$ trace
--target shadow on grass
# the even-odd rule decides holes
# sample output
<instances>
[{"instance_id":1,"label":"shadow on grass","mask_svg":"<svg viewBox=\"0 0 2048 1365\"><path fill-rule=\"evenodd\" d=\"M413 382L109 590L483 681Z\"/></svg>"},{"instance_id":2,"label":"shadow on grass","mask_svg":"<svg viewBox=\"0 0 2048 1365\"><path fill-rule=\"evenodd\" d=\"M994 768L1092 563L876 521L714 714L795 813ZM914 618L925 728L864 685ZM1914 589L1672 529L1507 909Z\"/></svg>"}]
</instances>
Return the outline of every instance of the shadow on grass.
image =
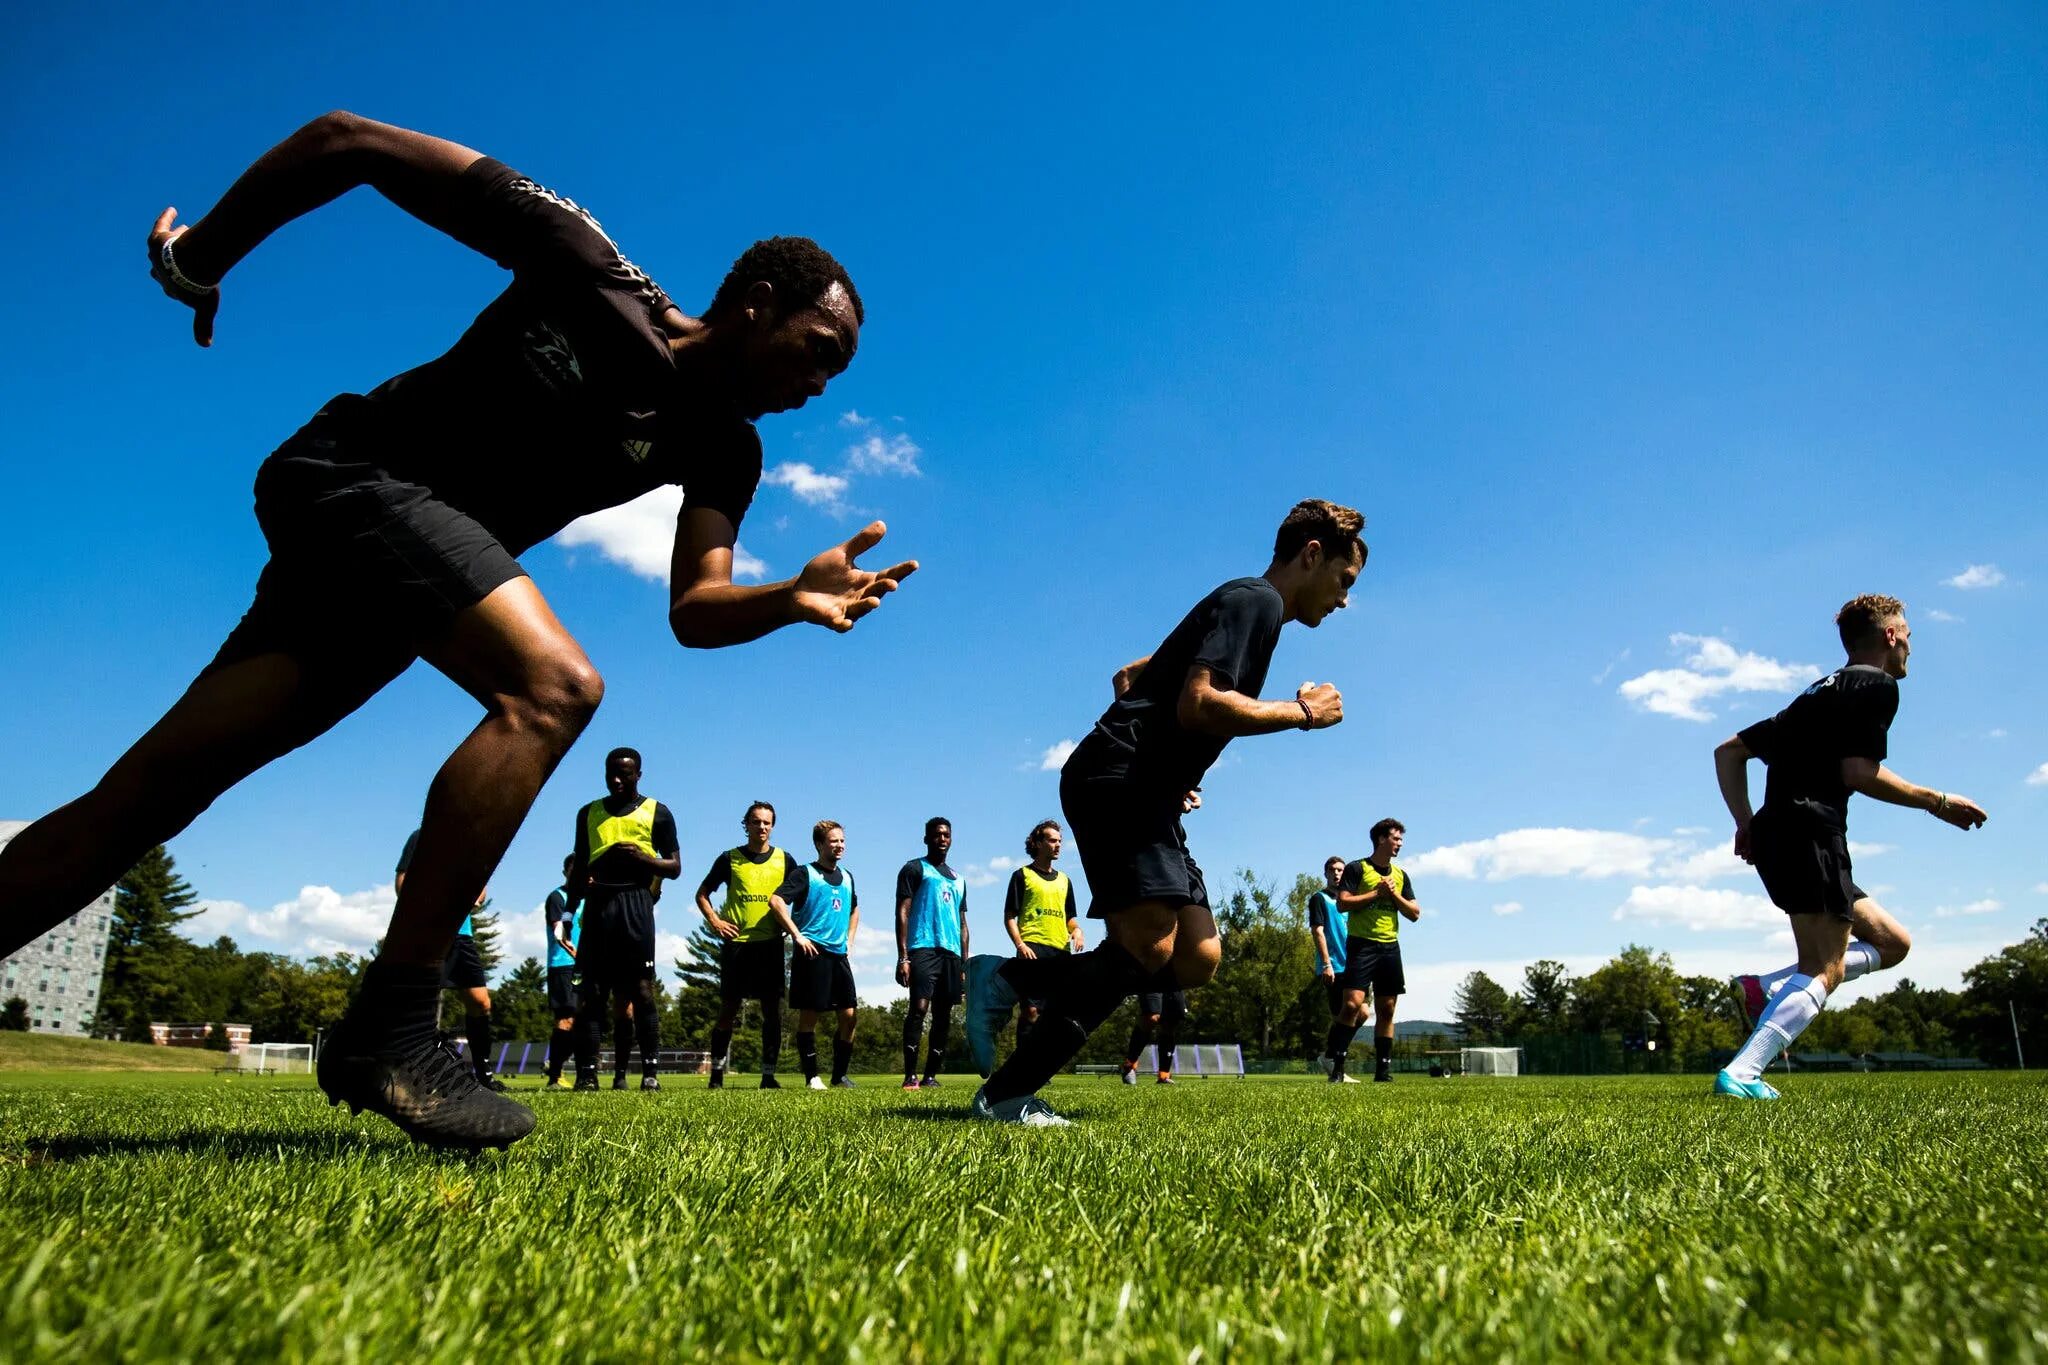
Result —
<instances>
[{"instance_id":1,"label":"shadow on grass","mask_svg":"<svg viewBox=\"0 0 2048 1365\"><path fill-rule=\"evenodd\" d=\"M341 1157L370 1154L384 1155L410 1153L467 1165L481 1154L432 1148L416 1143L392 1129L379 1133L350 1131L256 1130L232 1131L189 1129L175 1132L149 1135L57 1136L27 1139L14 1151L0 1150L0 1164L38 1165L107 1158L169 1154L248 1160L283 1157Z\"/></svg>"},{"instance_id":2,"label":"shadow on grass","mask_svg":"<svg viewBox=\"0 0 2048 1365\"><path fill-rule=\"evenodd\" d=\"M947 1124L983 1123L992 1128L1008 1126L975 1119L970 1106L940 1108L912 1107L906 1106L887 1112L886 1117L920 1123ZM1086 1121L1093 1111L1086 1105L1059 1108L1060 1115L1078 1122Z\"/></svg>"}]
</instances>

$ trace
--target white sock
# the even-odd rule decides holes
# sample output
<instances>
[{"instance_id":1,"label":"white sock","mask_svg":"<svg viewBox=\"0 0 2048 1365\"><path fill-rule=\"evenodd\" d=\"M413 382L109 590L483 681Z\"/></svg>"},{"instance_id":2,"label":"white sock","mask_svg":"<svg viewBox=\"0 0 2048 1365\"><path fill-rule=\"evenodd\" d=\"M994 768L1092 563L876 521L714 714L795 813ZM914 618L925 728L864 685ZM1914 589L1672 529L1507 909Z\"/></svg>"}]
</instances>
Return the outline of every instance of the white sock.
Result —
<instances>
[{"instance_id":1,"label":"white sock","mask_svg":"<svg viewBox=\"0 0 2048 1365\"><path fill-rule=\"evenodd\" d=\"M1878 951L1873 945L1859 941L1851 941L1845 953L1843 978L1845 982L1856 979L1873 971L1881 970L1883 965Z\"/></svg>"},{"instance_id":2,"label":"white sock","mask_svg":"<svg viewBox=\"0 0 2048 1365\"><path fill-rule=\"evenodd\" d=\"M1795 973L1764 1012L1755 1030L1728 1066L1729 1073L1740 1081L1756 1081L1782 1051L1803 1032L1825 1005L1827 992L1824 980Z\"/></svg>"},{"instance_id":3,"label":"white sock","mask_svg":"<svg viewBox=\"0 0 2048 1365\"><path fill-rule=\"evenodd\" d=\"M1776 994L1781 986L1792 977L1798 974L1797 962L1767 974L1759 974L1757 978L1761 985L1767 1000Z\"/></svg>"}]
</instances>

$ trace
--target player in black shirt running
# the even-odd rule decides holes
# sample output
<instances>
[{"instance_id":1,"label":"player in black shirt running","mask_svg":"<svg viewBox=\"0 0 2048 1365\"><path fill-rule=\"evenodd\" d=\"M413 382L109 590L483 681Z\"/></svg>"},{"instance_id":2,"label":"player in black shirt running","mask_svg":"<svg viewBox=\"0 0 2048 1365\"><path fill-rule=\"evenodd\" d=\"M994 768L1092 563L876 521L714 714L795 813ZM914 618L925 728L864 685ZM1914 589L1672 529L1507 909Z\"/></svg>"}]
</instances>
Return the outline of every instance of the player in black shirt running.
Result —
<instances>
[{"instance_id":1,"label":"player in black shirt running","mask_svg":"<svg viewBox=\"0 0 2048 1365\"><path fill-rule=\"evenodd\" d=\"M504 1144L531 1131L532 1111L483 1089L434 1042L433 1013L446 946L551 772L589 720L604 690L598 674L513 557L577 518L669 483L684 486L672 575L669 626L685 647L737 645L798 621L848 631L916 566L865 571L854 560L883 536L878 522L815 558L791 581L750 587L732 583L733 546L762 470L754 419L817 397L853 357L864 310L846 271L807 238L774 238L747 249L698 319L687 316L573 203L459 144L339 112L316 119L260 159L189 229L167 208L149 233L150 271L168 296L193 310L195 340L211 345L224 275L277 228L362 184L512 271L512 282L447 353L364 394L339 396L263 464L255 510L273 550L250 611L185 695L88 793L31 825L0 852L0 956L15 950L99 894L151 846L169 840L243 777L329 730L421 657L480 701L486 715L439 772L428 794L418 855L361 993L322 1051L319 1082L332 1100L384 1114L424 1142L461 1147ZM335 262L347 294L376 289L375 264L351 256Z\"/></svg>"},{"instance_id":2,"label":"player in black shirt running","mask_svg":"<svg viewBox=\"0 0 2048 1365\"><path fill-rule=\"evenodd\" d=\"M658 1090L659 1018L655 1000L656 952L655 907L661 881L681 875L677 829L670 809L639 791L643 760L635 749L618 747L606 755L605 776L608 794L578 811L566 896L569 911L584 905L578 960L583 980L578 1009L577 1089L597 1089L596 1058L613 994L630 1001L632 1025L640 1045L643 1090ZM624 1008L615 1018L615 1089L622 1088L632 1040L628 1035Z\"/></svg>"},{"instance_id":3,"label":"player in black shirt running","mask_svg":"<svg viewBox=\"0 0 2048 1365\"><path fill-rule=\"evenodd\" d=\"M1867 594L1845 604L1837 616L1838 633L1849 658L1844 667L1814 683L1781 712L1726 739L1714 752L1719 787L1735 823L1734 853L1754 865L1773 903L1788 915L1799 959L1767 1002L1758 978L1738 978L1756 1020L1750 1038L1715 1080L1714 1093L1740 1099L1776 1099L1778 1093L1761 1078L1770 1064L1812 1021L1841 982L1902 960L1911 945L1906 930L1853 882L1845 816L1851 792L1927 811L1965 831L1983 825L1987 813L1973 801L1909 784L1882 765L1888 754L1888 730L1898 707L1898 681L1906 676L1912 636L1899 599ZM1769 771L1764 805L1752 815L1746 765L1751 758L1763 759Z\"/></svg>"},{"instance_id":4,"label":"player in black shirt running","mask_svg":"<svg viewBox=\"0 0 2048 1365\"><path fill-rule=\"evenodd\" d=\"M1182 824L1187 799L1232 737L1333 726L1342 720L1342 700L1334 684L1303 684L1289 701L1258 700L1282 626L1292 620L1314 627L1344 604L1366 557L1360 513L1325 501L1305 499L1288 512L1276 535L1272 560L1262 577L1233 579L1202 598L1151 655L1118 671L1115 701L1069 758L1061 774L1061 803L1093 896L1089 917L1106 919L1107 940L1088 952L1043 962L1011 959L979 978L969 1000L978 1033L1022 996L1048 1000L1040 1023L975 1096L973 1111L979 1117L1038 1126L1065 1123L1034 1093L1075 1057L1091 1033L1132 993L1170 992L1207 983L1220 961L1221 948L1200 870L1189 853Z\"/></svg>"}]
</instances>

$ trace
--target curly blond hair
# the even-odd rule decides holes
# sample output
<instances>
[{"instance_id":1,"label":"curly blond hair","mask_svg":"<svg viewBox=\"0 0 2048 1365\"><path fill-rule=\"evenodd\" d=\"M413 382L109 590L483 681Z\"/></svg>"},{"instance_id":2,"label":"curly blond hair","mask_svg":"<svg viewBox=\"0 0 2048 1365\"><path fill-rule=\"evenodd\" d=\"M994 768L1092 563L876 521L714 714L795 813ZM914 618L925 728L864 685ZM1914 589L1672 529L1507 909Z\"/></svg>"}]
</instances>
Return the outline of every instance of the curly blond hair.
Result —
<instances>
[{"instance_id":1,"label":"curly blond hair","mask_svg":"<svg viewBox=\"0 0 2048 1365\"><path fill-rule=\"evenodd\" d=\"M1843 647L1851 651L1870 643L1880 634L1888 622L1904 617L1904 603L1895 597L1881 594L1862 594L1845 603L1837 614L1836 622Z\"/></svg>"}]
</instances>

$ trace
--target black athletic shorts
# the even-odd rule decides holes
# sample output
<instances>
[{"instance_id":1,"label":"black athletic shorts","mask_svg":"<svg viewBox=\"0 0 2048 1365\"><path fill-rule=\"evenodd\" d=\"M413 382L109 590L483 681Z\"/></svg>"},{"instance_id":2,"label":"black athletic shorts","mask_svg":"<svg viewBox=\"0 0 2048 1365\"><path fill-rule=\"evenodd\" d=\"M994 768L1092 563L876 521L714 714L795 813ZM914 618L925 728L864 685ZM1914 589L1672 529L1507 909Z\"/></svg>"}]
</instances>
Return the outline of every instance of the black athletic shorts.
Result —
<instances>
[{"instance_id":1,"label":"black athletic shorts","mask_svg":"<svg viewBox=\"0 0 2048 1365\"><path fill-rule=\"evenodd\" d=\"M578 1011L579 1005L577 987L578 966L552 967L547 971L547 988L550 1013L554 1019L572 1018Z\"/></svg>"},{"instance_id":2,"label":"black athletic shorts","mask_svg":"<svg viewBox=\"0 0 2048 1365\"><path fill-rule=\"evenodd\" d=\"M656 977L655 901L650 890L643 887L618 888L593 886L587 896L578 948L578 966L585 988L626 988Z\"/></svg>"},{"instance_id":3,"label":"black athletic shorts","mask_svg":"<svg viewBox=\"0 0 2048 1365\"><path fill-rule=\"evenodd\" d=\"M1169 992L1144 992L1137 995L1140 1015L1158 1015L1162 1023L1185 1020L1187 1014L1185 990L1176 990Z\"/></svg>"},{"instance_id":4,"label":"black athletic shorts","mask_svg":"<svg viewBox=\"0 0 2048 1365\"><path fill-rule=\"evenodd\" d=\"M1750 827L1751 851L1755 868L1772 903L1788 914L1824 913L1842 921L1851 921L1854 904L1866 896L1853 880L1851 859L1845 835L1815 825L1796 816L1787 818L1767 809L1757 814Z\"/></svg>"},{"instance_id":5,"label":"black athletic shorts","mask_svg":"<svg viewBox=\"0 0 2048 1365\"><path fill-rule=\"evenodd\" d=\"M263 462L255 483L255 512L272 554L258 578L254 601L206 670L210 671L273 651L318 663L322 686L373 690L401 672L422 649L442 638L453 617L525 571L493 533L422 486L396 478L373 462L374 452L350 449L339 422L324 410Z\"/></svg>"},{"instance_id":6,"label":"black athletic shorts","mask_svg":"<svg viewBox=\"0 0 2048 1365\"><path fill-rule=\"evenodd\" d=\"M807 956L800 950L791 953L788 1002L793 1009L822 1011L852 1008L858 1004L853 974L847 954L821 950L814 956Z\"/></svg>"},{"instance_id":7,"label":"black athletic shorts","mask_svg":"<svg viewBox=\"0 0 2048 1365\"><path fill-rule=\"evenodd\" d=\"M729 1005L744 1000L768 1001L782 999L784 992L784 939L778 934L775 938L753 941L729 941L721 951L720 986L722 1002Z\"/></svg>"},{"instance_id":8,"label":"black athletic shorts","mask_svg":"<svg viewBox=\"0 0 2048 1365\"><path fill-rule=\"evenodd\" d=\"M962 959L959 954L943 948L913 948L909 950L910 968L909 992L913 999L927 1000L941 1007L949 1008L964 998L964 972Z\"/></svg>"},{"instance_id":9,"label":"black athletic shorts","mask_svg":"<svg viewBox=\"0 0 2048 1365\"><path fill-rule=\"evenodd\" d=\"M458 934L454 939L444 960L443 975L444 989L469 989L487 987L487 980L484 965L473 938L466 934Z\"/></svg>"},{"instance_id":10,"label":"black athletic shorts","mask_svg":"<svg viewBox=\"0 0 2048 1365\"><path fill-rule=\"evenodd\" d=\"M1204 877L1189 850L1181 820L1184 791L1167 791L1120 774L1093 774L1071 760L1061 774L1060 797L1072 843L1078 851L1091 892L1090 918L1101 918L1148 899L1171 903L1209 905ZM1083 746L1112 744L1097 731Z\"/></svg>"},{"instance_id":11,"label":"black athletic shorts","mask_svg":"<svg viewBox=\"0 0 2048 1365\"><path fill-rule=\"evenodd\" d=\"M1369 998L1400 995L1405 993L1405 978L1399 942L1384 943L1353 937L1347 941L1345 970L1340 979L1346 991L1364 991Z\"/></svg>"},{"instance_id":12,"label":"black athletic shorts","mask_svg":"<svg viewBox=\"0 0 2048 1365\"><path fill-rule=\"evenodd\" d=\"M1071 956L1071 950L1066 947L1058 947L1037 943L1030 943L1037 962L1050 963ZM1046 1002L1046 997L1024 997L1026 1003L1036 1008L1042 1008Z\"/></svg>"}]
</instances>

